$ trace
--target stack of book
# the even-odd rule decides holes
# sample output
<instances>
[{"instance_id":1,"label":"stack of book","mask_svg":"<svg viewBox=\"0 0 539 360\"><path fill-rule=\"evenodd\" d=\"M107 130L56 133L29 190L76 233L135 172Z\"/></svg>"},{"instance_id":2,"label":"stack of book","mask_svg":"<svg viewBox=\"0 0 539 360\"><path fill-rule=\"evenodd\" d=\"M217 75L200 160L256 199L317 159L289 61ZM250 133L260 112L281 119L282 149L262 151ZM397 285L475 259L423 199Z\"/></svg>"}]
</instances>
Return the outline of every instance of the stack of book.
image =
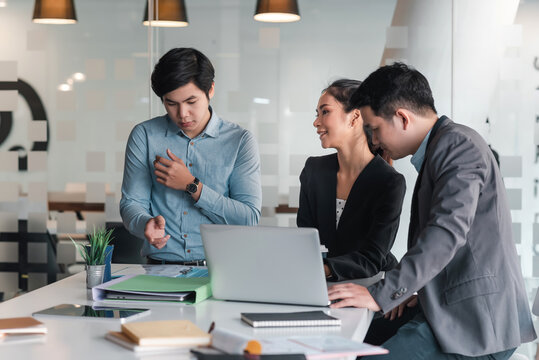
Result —
<instances>
[{"instance_id":1,"label":"stack of book","mask_svg":"<svg viewBox=\"0 0 539 360\"><path fill-rule=\"evenodd\" d=\"M41 342L45 340L45 334L47 333L47 329L43 323L31 317L19 317L17 318L8 318L0 319L0 344L16 344L30 342Z\"/></svg>"},{"instance_id":2,"label":"stack of book","mask_svg":"<svg viewBox=\"0 0 539 360\"><path fill-rule=\"evenodd\" d=\"M209 345L211 340L210 334L203 331L189 320L167 320L161 321L134 322L123 324L120 332L110 331L104 336L109 340L126 348L138 352L159 352L182 351L189 351L189 348Z\"/></svg>"}]
</instances>

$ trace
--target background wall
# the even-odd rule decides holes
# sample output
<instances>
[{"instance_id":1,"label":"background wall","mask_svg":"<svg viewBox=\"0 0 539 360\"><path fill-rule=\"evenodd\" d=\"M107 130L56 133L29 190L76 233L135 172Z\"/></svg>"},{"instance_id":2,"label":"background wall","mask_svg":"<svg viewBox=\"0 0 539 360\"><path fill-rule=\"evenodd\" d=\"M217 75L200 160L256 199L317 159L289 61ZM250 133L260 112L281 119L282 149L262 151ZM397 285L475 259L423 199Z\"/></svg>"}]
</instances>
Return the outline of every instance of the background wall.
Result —
<instances>
[{"instance_id":1,"label":"background wall","mask_svg":"<svg viewBox=\"0 0 539 360\"><path fill-rule=\"evenodd\" d=\"M149 77L156 60L172 47L194 46L209 56L216 68L216 95L212 101L213 108L225 119L239 123L253 132L259 141L262 164L263 202L263 224L295 226L295 214L274 214L277 204L298 205L299 175L307 156L332 152L322 150L312 124L320 91L333 80L342 77L362 79L379 66L398 60L411 64L426 75L432 86L438 111L478 130L499 154L512 208L514 235L521 258L523 272L526 277L539 276L537 201L539 177L537 163L539 108L539 42L539 0L494 0L319 0L299 1L302 21L286 24L259 23L253 20L255 1L225 0L186 1L190 25L186 28L147 28L141 25L145 0L75 0L79 24L61 26L32 24L33 0L4 0L0 9L0 82L26 81L35 89L46 109L47 122L33 120L29 105L17 92L0 90L0 132L7 127L9 112L14 121L7 136L0 144L0 231L16 231L16 218L28 218L35 228L59 230L65 220L80 233L88 225L118 218L117 204L122 177L124 150L127 137L134 124L164 113L161 103L149 89ZM46 209L47 192L64 191L72 183L85 183L87 200L106 201L106 213L82 223ZM407 158L395 162L395 167L406 176L408 188L394 251L398 257L404 255L411 195L416 175ZM28 156L28 171L19 171L17 152L7 151L18 144ZM85 74L85 81L72 83L69 92L57 89L77 72ZM0 258L16 258L16 249L0 243ZM0 273L0 288L14 285L12 274ZM34 142L48 141L48 151L31 151Z\"/></svg>"}]
</instances>

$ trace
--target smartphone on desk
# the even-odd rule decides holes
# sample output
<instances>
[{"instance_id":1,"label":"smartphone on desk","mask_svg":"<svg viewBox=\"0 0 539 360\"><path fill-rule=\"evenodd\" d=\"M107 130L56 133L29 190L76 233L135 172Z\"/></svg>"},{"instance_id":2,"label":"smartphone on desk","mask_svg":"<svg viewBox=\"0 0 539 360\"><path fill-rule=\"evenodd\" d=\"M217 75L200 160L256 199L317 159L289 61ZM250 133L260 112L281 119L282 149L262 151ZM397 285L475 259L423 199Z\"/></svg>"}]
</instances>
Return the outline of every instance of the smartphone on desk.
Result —
<instances>
[{"instance_id":1,"label":"smartphone on desk","mask_svg":"<svg viewBox=\"0 0 539 360\"><path fill-rule=\"evenodd\" d=\"M74 304L61 304L33 313L32 315L37 317L42 316L55 316L77 318L120 321L122 323L128 320L133 320L151 313L150 309L138 308L127 308L103 306L94 306Z\"/></svg>"}]
</instances>

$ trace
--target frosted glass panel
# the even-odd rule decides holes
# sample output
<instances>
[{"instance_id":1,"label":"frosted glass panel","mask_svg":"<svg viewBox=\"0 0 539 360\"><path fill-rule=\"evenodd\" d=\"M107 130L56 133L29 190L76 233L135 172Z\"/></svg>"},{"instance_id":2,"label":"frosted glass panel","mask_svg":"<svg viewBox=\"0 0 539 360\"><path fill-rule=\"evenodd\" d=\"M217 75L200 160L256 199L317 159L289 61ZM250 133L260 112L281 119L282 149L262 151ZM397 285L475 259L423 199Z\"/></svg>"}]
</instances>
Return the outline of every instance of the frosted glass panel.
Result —
<instances>
[{"instance_id":1,"label":"frosted glass panel","mask_svg":"<svg viewBox=\"0 0 539 360\"><path fill-rule=\"evenodd\" d=\"M7 212L0 212L0 229L2 229L2 232L18 232L18 217L17 213Z\"/></svg>"},{"instance_id":2,"label":"frosted glass panel","mask_svg":"<svg viewBox=\"0 0 539 360\"><path fill-rule=\"evenodd\" d=\"M56 220L57 220L57 233L76 233L76 216L74 212L65 212L61 213L58 213Z\"/></svg>"},{"instance_id":3,"label":"frosted glass panel","mask_svg":"<svg viewBox=\"0 0 539 360\"><path fill-rule=\"evenodd\" d=\"M0 202L17 202L19 197L19 184L15 182L0 182Z\"/></svg>"},{"instance_id":4,"label":"frosted glass panel","mask_svg":"<svg viewBox=\"0 0 539 360\"><path fill-rule=\"evenodd\" d=\"M9 90L0 90L0 111L12 111L17 110L18 99L18 95L17 91Z\"/></svg>"},{"instance_id":5,"label":"frosted glass panel","mask_svg":"<svg viewBox=\"0 0 539 360\"><path fill-rule=\"evenodd\" d=\"M5 81L12 82L17 81L17 62L15 61L0 61L0 81L4 82Z\"/></svg>"},{"instance_id":6,"label":"frosted glass panel","mask_svg":"<svg viewBox=\"0 0 539 360\"><path fill-rule=\"evenodd\" d=\"M48 163L47 158L47 152L43 151L32 151L28 153L28 171L35 172L43 172L47 171L47 167Z\"/></svg>"},{"instance_id":7,"label":"frosted glass panel","mask_svg":"<svg viewBox=\"0 0 539 360\"><path fill-rule=\"evenodd\" d=\"M46 233L47 231L47 224L48 214L46 213L29 213L28 216L28 232L41 233Z\"/></svg>"},{"instance_id":8,"label":"frosted glass panel","mask_svg":"<svg viewBox=\"0 0 539 360\"><path fill-rule=\"evenodd\" d=\"M389 48L399 49L408 47L408 27L404 26L396 26L387 28L386 35L386 47Z\"/></svg>"},{"instance_id":9,"label":"frosted glass panel","mask_svg":"<svg viewBox=\"0 0 539 360\"><path fill-rule=\"evenodd\" d=\"M88 184L87 182L86 193L86 202L93 203L104 203L105 201L105 183L90 182Z\"/></svg>"}]
</instances>

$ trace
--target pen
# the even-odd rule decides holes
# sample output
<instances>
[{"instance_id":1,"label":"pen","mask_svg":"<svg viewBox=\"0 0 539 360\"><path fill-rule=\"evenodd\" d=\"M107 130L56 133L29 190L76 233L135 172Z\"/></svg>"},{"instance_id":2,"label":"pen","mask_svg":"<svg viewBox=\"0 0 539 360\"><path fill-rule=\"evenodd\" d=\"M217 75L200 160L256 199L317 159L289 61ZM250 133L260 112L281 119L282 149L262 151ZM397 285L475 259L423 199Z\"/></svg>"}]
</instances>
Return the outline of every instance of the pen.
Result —
<instances>
[{"instance_id":1,"label":"pen","mask_svg":"<svg viewBox=\"0 0 539 360\"><path fill-rule=\"evenodd\" d=\"M185 269L178 272L182 275L185 275L190 272L193 268L194 267L189 267Z\"/></svg>"},{"instance_id":2,"label":"pen","mask_svg":"<svg viewBox=\"0 0 539 360\"><path fill-rule=\"evenodd\" d=\"M210 326L208 332L209 333L210 333L214 330L215 326L215 322L213 321Z\"/></svg>"}]
</instances>

